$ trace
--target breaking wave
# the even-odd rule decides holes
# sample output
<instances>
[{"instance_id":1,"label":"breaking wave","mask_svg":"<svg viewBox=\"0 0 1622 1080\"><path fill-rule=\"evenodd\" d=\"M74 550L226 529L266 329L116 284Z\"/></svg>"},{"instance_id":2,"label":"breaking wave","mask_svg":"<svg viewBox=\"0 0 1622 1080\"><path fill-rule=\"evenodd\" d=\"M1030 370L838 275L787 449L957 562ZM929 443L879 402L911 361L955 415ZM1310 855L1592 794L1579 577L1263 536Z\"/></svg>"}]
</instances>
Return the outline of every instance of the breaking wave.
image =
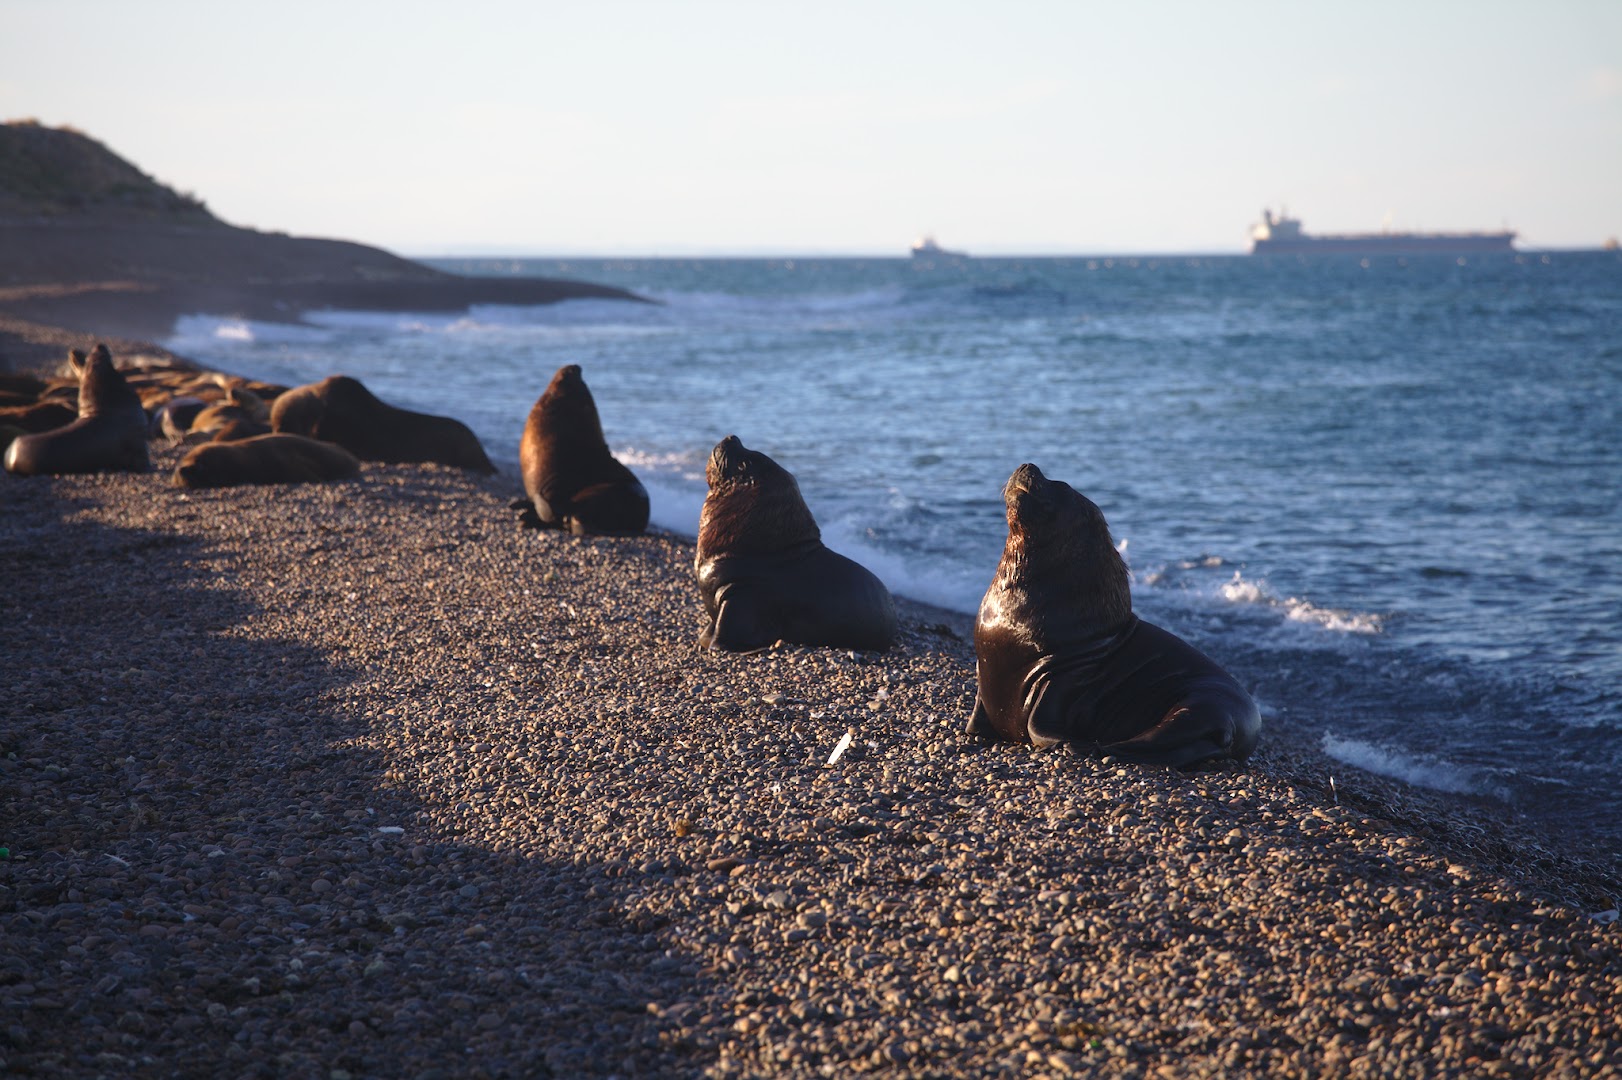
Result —
<instances>
[{"instance_id":1,"label":"breaking wave","mask_svg":"<svg viewBox=\"0 0 1622 1080\"><path fill-rule=\"evenodd\" d=\"M1307 600L1296 597L1279 598L1269 590L1264 580L1245 580L1240 571L1235 571L1232 579L1218 588L1218 594L1227 601L1239 604L1252 604L1277 609L1287 620L1316 626L1329 631L1359 634L1379 634L1383 628L1383 618L1379 614L1347 611L1320 607Z\"/></svg>"},{"instance_id":2,"label":"breaking wave","mask_svg":"<svg viewBox=\"0 0 1622 1080\"><path fill-rule=\"evenodd\" d=\"M1487 783L1473 770L1434 758L1414 755L1360 740L1327 733L1322 738L1322 750L1331 758L1359 769L1419 787L1450 794L1483 794L1501 796L1501 792Z\"/></svg>"}]
</instances>

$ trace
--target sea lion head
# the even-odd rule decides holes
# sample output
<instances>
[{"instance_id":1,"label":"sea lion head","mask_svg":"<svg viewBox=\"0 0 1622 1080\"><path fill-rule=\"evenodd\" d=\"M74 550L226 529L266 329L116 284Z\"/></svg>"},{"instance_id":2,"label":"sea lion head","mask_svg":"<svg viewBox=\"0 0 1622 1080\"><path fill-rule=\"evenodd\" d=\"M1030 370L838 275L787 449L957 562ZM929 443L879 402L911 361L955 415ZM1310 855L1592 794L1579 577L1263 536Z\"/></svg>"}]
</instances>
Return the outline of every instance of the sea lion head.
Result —
<instances>
[{"instance_id":1,"label":"sea lion head","mask_svg":"<svg viewBox=\"0 0 1622 1080\"><path fill-rule=\"evenodd\" d=\"M582 370L579 364L569 364L558 369L537 403L536 408L548 433L555 438L582 439L606 446L593 396L582 376Z\"/></svg>"},{"instance_id":2,"label":"sea lion head","mask_svg":"<svg viewBox=\"0 0 1622 1080\"><path fill-rule=\"evenodd\" d=\"M336 410L345 414L376 411L383 404L361 381L346 375L333 375L315 385L329 410Z\"/></svg>"},{"instance_id":3,"label":"sea lion head","mask_svg":"<svg viewBox=\"0 0 1622 1080\"><path fill-rule=\"evenodd\" d=\"M1027 587L1038 585L1043 593L1063 596L1073 610L1083 611L1101 626L1112 626L1131 617L1130 574L1114 543L1102 511L1092 501L1063 482L1047 478L1035 464L1024 463L1010 477L1003 490L1009 533L998 578Z\"/></svg>"},{"instance_id":4,"label":"sea lion head","mask_svg":"<svg viewBox=\"0 0 1622 1080\"><path fill-rule=\"evenodd\" d=\"M78 403L79 416L84 417L125 410L133 410L140 413L144 428L145 414L139 395L128 383L122 373L117 370L107 346L99 343L82 365Z\"/></svg>"},{"instance_id":5,"label":"sea lion head","mask_svg":"<svg viewBox=\"0 0 1622 1080\"><path fill-rule=\"evenodd\" d=\"M242 409L255 421L268 422L271 411L265 401L252 391L243 386L230 386L225 389L224 401Z\"/></svg>"},{"instance_id":6,"label":"sea lion head","mask_svg":"<svg viewBox=\"0 0 1622 1080\"><path fill-rule=\"evenodd\" d=\"M204 447L198 447L186 456L171 476L171 484L176 487L191 488L202 488L219 486L224 475L224 468L227 463L213 451L203 454L197 453ZM211 448L216 444L203 444Z\"/></svg>"},{"instance_id":7,"label":"sea lion head","mask_svg":"<svg viewBox=\"0 0 1622 1080\"><path fill-rule=\"evenodd\" d=\"M779 474L786 477L790 483L796 483L790 475L765 454L749 450L736 435L728 435L714 447L706 465L706 481L711 490L735 485L760 483L770 475Z\"/></svg>"},{"instance_id":8,"label":"sea lion head","mask_svg":"<svg viewBox=\"0 0 1622 1080\"><path fill-rule=\"evenodd\" d=\"M590 402L591 396L582 375L582 367L578 364L569 364L558 368L549 382L540 400L543 402L556 401L582 395Z\"/></svg>"},{"instance_id":9,"label":"sea lion head","mask_svg":"<svg viewBox=\"0 0 1622 1080\"><path fill-rule=\"evenodd\" d=\"M774 551L820 539L820 532L793 475L764 453L747 449L736 435L729 435L715 446L705 468L709 490L701 514L698 545L701 552L733 554Z\"/></svg>"}]
</instances>

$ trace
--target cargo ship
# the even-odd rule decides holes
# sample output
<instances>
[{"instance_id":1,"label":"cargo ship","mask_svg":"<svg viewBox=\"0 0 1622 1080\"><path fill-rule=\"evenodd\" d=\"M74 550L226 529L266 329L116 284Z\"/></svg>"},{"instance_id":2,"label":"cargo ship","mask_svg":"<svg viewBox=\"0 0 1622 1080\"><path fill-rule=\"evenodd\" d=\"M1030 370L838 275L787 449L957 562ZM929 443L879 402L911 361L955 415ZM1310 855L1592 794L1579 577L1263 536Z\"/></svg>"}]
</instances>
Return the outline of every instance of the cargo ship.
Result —
<instances>
[{"instance_id":1,"label":"cargo ship","mask_svg":"<svg viewBox=\"0 0 1622 1080\"><path fill-rule=\"evenodd\" d=\"M1262 222L1253 228L1251 253L1257 255L1271 254L1446 255L1512 253L1515 231L1452 233L1420 233L1382 232L1378 233L1313 235L1303 232L1300 221L1281 211L1276 217L1271 210L1264 210Z\"/></svg>"}]
</instances>

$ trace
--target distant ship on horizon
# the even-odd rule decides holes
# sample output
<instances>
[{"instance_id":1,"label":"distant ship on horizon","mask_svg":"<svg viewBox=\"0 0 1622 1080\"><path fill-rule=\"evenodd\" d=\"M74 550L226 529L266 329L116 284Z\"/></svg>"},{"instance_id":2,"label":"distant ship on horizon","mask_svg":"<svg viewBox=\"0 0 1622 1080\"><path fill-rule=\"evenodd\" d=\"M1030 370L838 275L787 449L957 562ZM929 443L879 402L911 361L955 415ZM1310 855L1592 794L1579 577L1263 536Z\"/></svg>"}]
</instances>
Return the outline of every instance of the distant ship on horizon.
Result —
<instances>
[{"instance_id":1,"label":"distant ship on horizon","mask_svg":"<svg viewBox=\"0 0 1622 1080\"><path fill-rule=\"evenodd\" d=\"M915 263L945 265L950 265L965 262L970 256L964 252L953 251L940 247L933 236L927 235L920 238L911 248L911 256Z\"/></svg>"},{"instance_id":2,"label":"distant ship on horizon","mask_svg":"<svg viewBox=\"0 0 1622 1080\"><path fill-rule=\"evenodd\" d=\"M1325 253L1406 255L1511 253L1517 233L1511 230L1495 232L1433 233L1384 232L1376 233L1311 235L1303 231L1300 220L1282 210L1276 217L1270 209L1265 209L1261 223L1253 227L1251 255Z\"/></svg>"}]
</instances>

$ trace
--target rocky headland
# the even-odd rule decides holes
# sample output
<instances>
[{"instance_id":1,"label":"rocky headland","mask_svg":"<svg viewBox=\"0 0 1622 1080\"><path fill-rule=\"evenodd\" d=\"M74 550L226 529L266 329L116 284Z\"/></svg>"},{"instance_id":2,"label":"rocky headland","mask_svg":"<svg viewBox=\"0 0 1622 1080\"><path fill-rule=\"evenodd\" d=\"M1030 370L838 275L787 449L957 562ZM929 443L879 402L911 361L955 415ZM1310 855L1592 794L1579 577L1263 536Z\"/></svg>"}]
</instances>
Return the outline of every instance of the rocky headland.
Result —
<instances>
[{"instance_id":1,"label":"rocky headland","mask_svg":"<svg viewBox=\"0 0 1622 1080\"><path fill-rule=\"evenodd\" d=\"M70 338L76 344L88 336L107 341L119 352L164 353L149 342L166 337L182 314L219 314L265 321L296 322L305 312L326 308L384 311L459 311L475 304L540 304L585 297L640 300L624 290L578 281L538 278L477 278L448 274L373 247L347 241L296 237L241 228L219 221L200 200L159 183L95 140L71 129L16 122L0 125L0 370L30 370L59 361Z\"/></svg>"}]
</instances>

